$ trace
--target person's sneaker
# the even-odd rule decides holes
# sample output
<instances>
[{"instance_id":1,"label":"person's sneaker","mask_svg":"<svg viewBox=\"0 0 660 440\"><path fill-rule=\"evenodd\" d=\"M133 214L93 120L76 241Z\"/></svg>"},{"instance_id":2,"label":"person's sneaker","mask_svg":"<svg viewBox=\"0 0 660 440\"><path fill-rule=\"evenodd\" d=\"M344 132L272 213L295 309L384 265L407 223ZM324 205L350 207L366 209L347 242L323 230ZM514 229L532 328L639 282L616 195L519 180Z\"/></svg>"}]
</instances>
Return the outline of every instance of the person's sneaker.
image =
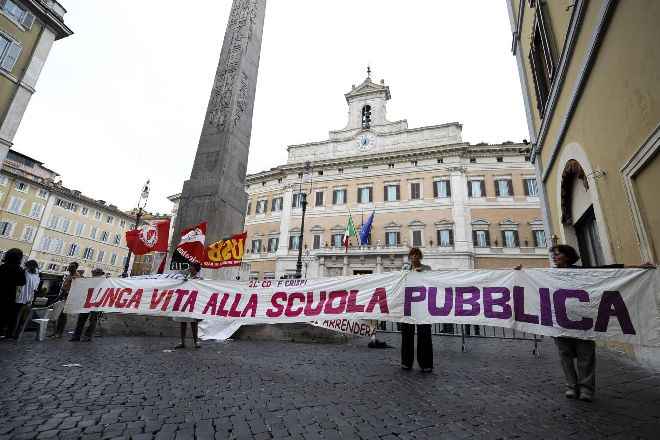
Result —
<instances>
[{"instance_id":1,"label":"person's sneaker","mask_svg":"<svg viewBox=\"0 0 660 440\"><path fill-rule=\"evenodd\" d=\"M573 388L568 388L565 392L565 397L569 399L573 399L577 398L577 394L575 389Z\"/></svg>"},{"instance_id":2,"label":"person's sneaker","mask_svg":"<svg viewBox=\"0 0 660 440\"><path fill-rule=\"evenodd\" d=\"M590 390L586 388L581 388L580 393L579 400L587 402L592 402L593 400L593 392Z\"/></svg>"},{"instance_id":3,"label":"person's sneaker","mask_svg":"<svg viewBox=\"0 0 660 440\"><path fill-rule=\"evenodd\" d=\"M197 342L194 343L194 348L197 349L201 348L201 344Z\"/></svg>"},{"instance_id":4,"label":"person's sneaker","mask_svg":"<svg viewBox=\"0 0 660 440\"><path fill-rule=\"evenodd\" d=\"M185 345L183 344L179 344L173 348L177 349L181 349L185 348Z\"/></svg>"},{"instance_id":5,"label":"person's sneaker","mask_svg":"<svg viewBox=\"0 0 660 440\"><path fill-rule=\"evenodd\" d=\"M433 371L433 368L423 368L420 370L424 373L429 373Z\"/></svg>"},{"instance_id":6,"label":"person's sneaker","mask_svg":"<svg viewBox=\"0 0 660 440\"><path fill-rule=\"evenodd\" d=\"M412 367L407 365L401 364L401 368L405 370L410 370L411 368Z\"/></svg>"}]
</instances>

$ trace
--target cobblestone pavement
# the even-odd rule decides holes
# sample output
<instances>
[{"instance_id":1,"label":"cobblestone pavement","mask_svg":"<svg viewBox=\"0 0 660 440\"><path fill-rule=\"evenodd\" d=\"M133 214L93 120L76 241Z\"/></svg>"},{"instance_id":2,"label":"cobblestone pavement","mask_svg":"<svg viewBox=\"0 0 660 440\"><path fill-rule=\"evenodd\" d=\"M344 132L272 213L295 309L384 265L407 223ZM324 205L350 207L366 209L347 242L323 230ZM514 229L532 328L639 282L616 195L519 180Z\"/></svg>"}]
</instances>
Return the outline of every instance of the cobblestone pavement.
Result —
<instances>
[{"instance_id":1,"label":"cobblestone pavement","mask_svg":"<svg viewBox=\"0 0 660 440\"><path fill-rule=\"evenodd\" d=\"M599 354L597 400L592 404L564 399L560 369L552 340L543 341L541 357L532 356L530 342L489 340L471 340L468 353L461 353L459 338L434 338L435 371L431 374L399 369L398 339L392 335L384 336L398 348L381 350L367 349L364 338L344 345L235 341L224 343L205 343L201 349L169 351L176 341L168 338L98 338L92 343L73 343L63 340L37 343L27 336L19 347L10 342L0 342L0 368L5 379L0 386L0 439L110 439L115 438L152 439L383 439L660 439L660 375L635 367L601 350Z\"/></svg>"}]
</instances>

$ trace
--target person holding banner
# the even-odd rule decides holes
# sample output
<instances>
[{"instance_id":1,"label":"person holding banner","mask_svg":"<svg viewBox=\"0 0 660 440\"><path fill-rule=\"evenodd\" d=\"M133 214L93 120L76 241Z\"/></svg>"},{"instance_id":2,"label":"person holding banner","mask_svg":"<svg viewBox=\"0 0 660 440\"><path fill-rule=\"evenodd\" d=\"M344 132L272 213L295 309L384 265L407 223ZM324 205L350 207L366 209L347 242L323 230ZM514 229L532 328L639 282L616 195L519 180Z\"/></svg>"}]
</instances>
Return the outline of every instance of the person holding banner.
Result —
<instances>
[{"instance_id":1,"label":"person holding banner","mask_svg":"<svg viewBox=\"0 0 660 440\"><path fill-rule=\"evenodd\" d=\"M74 333L69 341L74 342L81 341L81 336L83 342L91 342L100 316L100 312L93 311L89 313L79 313ZM92 269L92 277L103 277L105 274L103 270L99 268ZM89 324L83 338L83 330L88 318L89 320Z\"/></svg>"},{"instance_id":2,"label":"person holding banner","mask_svg":"<svg viewBox=\"0 0 660 440\"><path fill-rule=\"evenodd\" d=\"M73 262L69 264L67 270L68 274L63 281L57 301L66 301L71 287L72 281L77 278L82 277L78 272L79 263ZM66 327L67 321L67 313L62 312L58 318L54 334L50 337L57 338L61 338Z\"/></svg>"},{"instance_id":3,"label":"person holding banner","mask_svg":"<svg viewBox=\"0 0 660 440\"><path fill-rule=\"evenodd\" d=\"M431 372L433 369L433 356L431 324L419 324L417 327L417 360L422 372ZM412 368L414 361L414 346L415 324L401 323L401 333L402 337L401 348L401 368L408 370ZM409 252L410 263L403 266L407 269L419 272L431 270L430 266L421 263L423 256L422 251L416 247L412 247Z\"/></svg>"},{"instance_id":4,"label":"person holding banner","mask_svg":"<svg viewBox=\"0 0 660 440\"><path fill-rule=\"evenodd\" d=\"M181 343L174 348L179 349L185 348L185 340L187 329L187 323L190 323L194 347L198 349L201 347L198 341L198 323L200 320L192 318L174 317L173 320L180 323L180 331ZM200 271L202 266L198 263L191 263L188 270L187 277L189 279L201 279Z\"/></svg>"}]
</instances>

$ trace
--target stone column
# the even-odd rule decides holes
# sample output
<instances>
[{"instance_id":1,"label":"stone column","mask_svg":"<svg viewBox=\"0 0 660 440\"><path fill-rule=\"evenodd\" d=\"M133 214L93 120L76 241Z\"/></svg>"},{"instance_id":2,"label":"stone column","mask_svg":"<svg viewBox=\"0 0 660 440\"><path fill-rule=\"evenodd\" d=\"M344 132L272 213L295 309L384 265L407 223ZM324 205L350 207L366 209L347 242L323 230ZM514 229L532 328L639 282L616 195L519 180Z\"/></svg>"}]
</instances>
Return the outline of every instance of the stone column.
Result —
<instances>
[{"instance_id":1,"label":"stone column","mask_svg":"<svg viewBox=\"0 0 660 440\"><path fill-rule=\"evenodd\" d=\"M380 255L379 254L376 258L376 273L383 273L383 267L382 256Z\"/></svg>"},{"instance_id":2,"label":"stone column","mask_svg":"<svg viewBox=\"0 0 660 440\"><path fill-rule=\"evenodd\" d=\"M183 185L171 251L178 245L181 230L204 221L208 222L206 240L208 244L242 231L247 201L245 189L246 172L252 125L252 118L266 4L266 0L234 0L229 17L221 53L190 178ZM220 276L217 271L213 271L212 276Z\"/></svg>"},{"instance_id":3,"label":"stone column","mask_svg":"<svg viewBox=\"0 0 660 440\"><path fill-rule=\"evenodd\" d=\"M342 275L345 276L350 275L349 272L349 258L348 256L344 256L343 259L343 264Z\"/></svg>"},{"instance_id":4,"label":"stone column","mask_svg":"<svg viewBox=\"0 0 660 440\"><path fill-rule=\"evenodd\" d=\"M283 204L280 219L280 229L278 250L276 254L278 258L288 256L289 234L290 224L292 212L293 190L293 186L289 185L285 187L285 191L283 195Z\"/></svg>"}]
</instances>

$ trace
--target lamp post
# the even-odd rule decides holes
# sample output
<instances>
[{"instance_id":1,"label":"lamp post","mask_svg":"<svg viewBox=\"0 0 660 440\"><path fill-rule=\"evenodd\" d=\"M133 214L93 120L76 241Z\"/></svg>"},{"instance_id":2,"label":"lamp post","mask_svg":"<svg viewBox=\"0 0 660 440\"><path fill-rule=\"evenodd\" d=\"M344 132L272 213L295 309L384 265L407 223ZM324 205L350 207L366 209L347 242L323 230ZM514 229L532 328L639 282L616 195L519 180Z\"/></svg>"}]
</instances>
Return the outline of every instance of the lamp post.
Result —
<instances>
[{"instance_id":1,"label":"lamp post","mask_svg":"<svg viewBox=\"0 0 660 440\"><path fill-rule=\"evenodd\" d=\"M143 210L146 206L148 200L149 194L149 188L150 180L147 180L141 191L137 204L136 219L135 227L136 229L140 227L140 222L143 212ZM128 277L129 271L130 260L132 253L129 247L129 250L124 268L122 275L123 278Z\"/></svg>"},{"instance_id":2,"label":"lamp post","mask_svg":"<svg viewBox=\"0 0 660 440\"><path fill-rule=\"evenodd\" d=\"M311 166L310 162L305 162L304 169L299 188L299 197L301 197L301 204L302 210L301 225L299 239L299 245L295 277L296 279L300 279L302 276L302 256L304 233L304 226L307 203L307 194L303 190L303 186L304 180L306 175L311 175Z\"/></svg>"}]
</instances>

